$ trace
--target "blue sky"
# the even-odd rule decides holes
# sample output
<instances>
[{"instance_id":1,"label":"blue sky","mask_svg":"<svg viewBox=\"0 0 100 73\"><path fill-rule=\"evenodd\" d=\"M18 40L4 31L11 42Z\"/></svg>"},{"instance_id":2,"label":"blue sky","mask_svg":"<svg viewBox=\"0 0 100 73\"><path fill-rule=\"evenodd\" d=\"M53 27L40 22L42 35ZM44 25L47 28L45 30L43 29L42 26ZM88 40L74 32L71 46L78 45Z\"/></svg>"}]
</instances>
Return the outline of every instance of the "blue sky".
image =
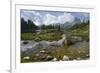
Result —
<instances>
[{"instance_id":1,"label":"blue sky","mask_svg":"<svg viewBox=\"0 0 100 73\"><path fill-rule=\"evenodd\" d=\"M66 12L52 11L47 11L33 10L21 10L21 18L23 18L27 21L29 19L33 21L36 25L40 25L43 24L47 25L55 23L59 23L64 24L66 22L73 22L75 19L76 18L80 19L81 21L85 20L89 20L90 15L88 14L90 13L82 12Z\"/></svg>"}]
</instances>

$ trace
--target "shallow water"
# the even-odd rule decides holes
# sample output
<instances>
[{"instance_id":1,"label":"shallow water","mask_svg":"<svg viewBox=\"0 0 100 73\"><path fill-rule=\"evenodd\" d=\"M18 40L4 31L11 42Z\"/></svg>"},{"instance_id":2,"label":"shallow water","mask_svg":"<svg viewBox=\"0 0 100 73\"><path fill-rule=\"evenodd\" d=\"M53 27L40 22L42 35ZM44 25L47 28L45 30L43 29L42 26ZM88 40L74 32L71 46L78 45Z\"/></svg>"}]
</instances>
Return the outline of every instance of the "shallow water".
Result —
<instances>
[{"instance_id":1,"label":"shallow water","mask_svg":"<svg viewBox=\"0 0 100 73\"><path fill-rule=\"evenodd\" d=\"M83 47L89 47L89 42L84 41L82 42L78 42L71 46L71 48L79 49L81 47L85 48Z\"/></svg>"},{"instance_id":2,"label":"shallow water","mask_svg":"<svg viewBox=\"0 0 100 73\"><path fill-rule=\"evenodd\" d=\"M34 50L39 48L43 48L47 49L52 48L57 48L57 46L50 46L48 43L48 41L44 41L36 42L33 40L31 41L21 41L21 51ZM78 42L73 45L70 46L70 48L73 48L77 49L82 48L87 48L89 46L89 42L83 41L82 42ZM27 44L23 44L23 42L29 42ZM56 44L56 43L55 42L55 44ZM58 45L58 47L59 47L59 46Z\"/></svg>"}]
</instances>

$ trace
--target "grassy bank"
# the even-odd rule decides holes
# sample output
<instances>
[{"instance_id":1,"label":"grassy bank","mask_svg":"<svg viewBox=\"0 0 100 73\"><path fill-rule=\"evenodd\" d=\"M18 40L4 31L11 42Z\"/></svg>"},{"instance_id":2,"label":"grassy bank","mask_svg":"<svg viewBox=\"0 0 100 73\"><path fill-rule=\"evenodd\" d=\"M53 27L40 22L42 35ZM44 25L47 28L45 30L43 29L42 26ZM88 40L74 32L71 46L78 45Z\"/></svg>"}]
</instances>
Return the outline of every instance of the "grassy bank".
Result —
<instances>
[{"instance_id":1,"label":"grassy bank","mask_svg":"<svg viewBox=\"0 0 100 73\"><path fill-rule=\"evenodd\" d=\"M43 33L43 32L39 34L35 33L22 33L21 36L21 40L32 40L39 41L43 40L48 41L53 41L58 40L62 38L62 33L60 32L55 33L57 32L45 33Z\"/></svg>"}]
</instances>

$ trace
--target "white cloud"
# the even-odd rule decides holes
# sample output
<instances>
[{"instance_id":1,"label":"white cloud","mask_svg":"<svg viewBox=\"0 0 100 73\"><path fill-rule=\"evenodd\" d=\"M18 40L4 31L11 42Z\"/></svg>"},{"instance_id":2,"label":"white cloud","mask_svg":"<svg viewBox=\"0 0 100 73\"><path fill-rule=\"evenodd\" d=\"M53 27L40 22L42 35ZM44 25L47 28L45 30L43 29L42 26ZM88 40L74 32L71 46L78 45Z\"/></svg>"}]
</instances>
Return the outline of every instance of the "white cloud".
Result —
<instances>
[{"instance_id":1,"label":"white cloud","mask_svg":"<svg viewBox=\"0 0 100 73\"><path fill-rule=\"evenodd\" d=\"M24 21L27 21L29 19L33 21L36 25L40 25L42 22L41 18L42 20L42 15L39 13L35 11L27 11L23 10L21 16L22 17L26 20Z\"/></svg>"},{"instance_id":2,"label":"white cloud","mask_svg":"<svg viewBox=\"0 0 100 73\"><path fill-rule=\"evenodd\" d=\"M55 23L59 23L64 24L66 22L73 22L75 18L73 18L75 17L70 14L72 13L64 13L60 15L54 16L56 15L51 14L47 13L49 14L42 15L41 13L34 11L23 11L21 15L22 18L23 16L25 20L31 19L36 25L40 25L43 24L47 25Z\"/></svg>"},{"instance_id":3,"label":"white cloud","mask_svg":"<svg viewBox=\"0 0 100 73\"><path fill-rule=\"evenodd\" d=\"M65 13L62 15L58 16L58 19L59 23L65 24L63 23L67 22L73 22L75 18L73 18L75 17L70 14L72 13Z\"/></svg>"},{"instance_id":4,"label":"white cloud","mask_svg":"<svg viewBox=\"0 0 100 73\"><path fill-rule=\"evenodd\" d=\"M62 15L56 16L50 14L46 14L44 17L43 22L44 20L44 24L48 25L49 24L55 23L59 23L63 24L67 22L73 22L75 18L74 19L74 15L73 17L70 13L63 13Z\"/></svg>"},{"instance_id":5,"label":"white cloud","mask_svg":"<svg viewBox=\"0 0 100 73\"><path fill-rule=\"evenodd\" d=\"M48 24L57 23L57 17L53 15L49 14L46 14L43 18L43 24L48 25Z\"/></svg>"},{"instance_id":6,"label":"white cloud","mask_svg":"<svg viewBox=\"0 0 100 73\"><path fill-rule=\"evenodd\" d=\"M34 11L33 16L30 16L33 18L31 20L37 25L41 25L43 23L42 19L42 15L39 13Z\"/></svg>"}]
</instances>

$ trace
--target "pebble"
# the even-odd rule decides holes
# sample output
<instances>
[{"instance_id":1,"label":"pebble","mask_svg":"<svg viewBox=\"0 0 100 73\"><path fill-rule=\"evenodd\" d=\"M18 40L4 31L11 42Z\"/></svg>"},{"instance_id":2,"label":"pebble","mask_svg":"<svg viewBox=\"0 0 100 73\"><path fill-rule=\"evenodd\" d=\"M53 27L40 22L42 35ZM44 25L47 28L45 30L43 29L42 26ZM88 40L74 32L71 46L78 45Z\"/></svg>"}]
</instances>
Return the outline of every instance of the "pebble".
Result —
<instances>
[{"instance_id":1,"label":"pebble","mask_svg":"<svg viewBox=\"0 0 100 73\"><path fill-rule=\"evenodd\" d=\"M65 55L63 57L63 61L69 60L69 57Z\"/></svg>"},{"instance_id":2,"label":"pebble","mask_svg":"<svg viewBox=\"0 0 100 73\"><path fill-rule=\"evenodd\" d=\"M31 59L29 58L31 57L27 56L22 59Z\"/></svg>"},{"instance_id":3,"label":"pebble","mask_svg":"<svg viewBox=\"0 0 100 73\"><path fill-rule=\"evenodd\" d=\"M77 60L80 60L82 58L78 57L77 56Z\"/></svg>"},{"instance_id":4,"label":"pebble","mask_svg":"<svg viewBox=\"0 0 100 73\"><path fill-rule=\"evenodd\" d=\"M57 61L57 58L53 58L53 61Z\"/></svg>"}]
</instances>

